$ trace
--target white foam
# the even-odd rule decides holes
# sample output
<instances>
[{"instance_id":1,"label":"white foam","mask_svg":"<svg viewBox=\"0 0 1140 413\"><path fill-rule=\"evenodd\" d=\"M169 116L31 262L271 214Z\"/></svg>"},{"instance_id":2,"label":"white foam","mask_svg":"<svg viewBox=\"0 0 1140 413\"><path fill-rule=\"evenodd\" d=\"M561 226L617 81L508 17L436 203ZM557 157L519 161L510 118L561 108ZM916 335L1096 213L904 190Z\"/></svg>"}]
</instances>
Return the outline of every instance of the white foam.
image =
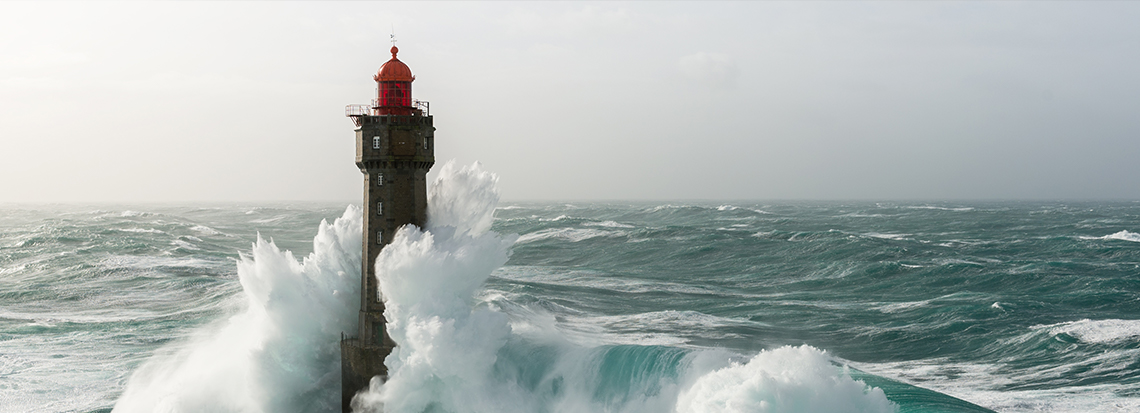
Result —
<instances>
[{"instance_id":1,"label":"white foam","mask_svg":"<svg viewBox=\"0 0 1140 413\"><path fill-rule=\"evenodd\" d=\"M385 361L390 377L385 384L374 378L371 386L353 401L356 411L421 412L433 405L439 410L453 412L504 411L504 399L489 387L494 384L488 379L500 348L505 345L511 331L506 315L474 306L474 296L494 269L505 263L514 237L503 237L488 231L499 196L495 184L497 177L481 170L478 164L460 169L449 162L441 171L431 190L427 232L412 226L402 227L377 259L376 272L384 299L389 334L398 345Z\"/></svg>"},{"instance_id":2,"label":"white foam","mask_svg":"<svg viewBox=\"0 0 1140 413\"><path fill-rule=\"evenodd\" d=\"M21 264L16 266L8 267L0 267L0 275L13 274L23 271L27 268L27 264Z\"/></svg>"},{"instance_id":3,"label":"white foam","mask_svg":"<svg viewBox=\"0 0 1140 413\"><path fill-rule=\"evenodd\" d=\"M591 238L602 237L621 236L626 234L620 231L611 231L595 229L563 228L552 228L531 233L520 236L518 240L519 243L526 243L548 239L561 239L573 242L579 242Z\"/></svg>"},{"instance_id":4,"label":"white foam","mask_svg":"<svg viewBox=\"0 0 1140 413\"><path fill-rule=\"evenodd\" d=\"M1136 339L1140 337L1140 320L1125 320L1117 319L1095 320L1083 319L1083 320L1047 325L1035 326L1034 329L1048 329L1052 335L1066 334L1088 343L1094 343L1105 344Z\"/></svg>"},{"instance_id":5,"label":"white foam","mask_svg":"<svg viewBox=\"0 0 1140 413\"><path fill-rule=\"evenodd\" d=\"M736 363L701 376L687 389L681 392L677 400L676 412L693 413L796 412L893 412L897 410L895 405L887 399L881 389L869 387L861 381L854 380L844 371L836 367L825 353L810 346L790 347L786 346L757 354L745 364Z\"/></svg>"},{"instance_id":6,"label":"white foam","mask_svg":"<svg viewBox=\"0 0 1140 413\"><path fill-rule=\"evenodd\" d=\"M719 327L734 326L767 326L768 324L742 319L718 317L694 311L679 311L667 310L654 312L606 316L562 317L561 325L577 333L573 339L579 343L591 343L595 345L606 343L613 344L678 346L687 344L688 339L674 334L664 333L659 331L688 332L708 331ZM701 336L710 339L724 338L734 335L726 334L718 334L714 336Z\"/></svg>"},{"instance_id":7,"label":"white foam","mask_svg":"<svg viewBox=\"0 0 1140 413\"><path fill-rule=\"evenodd\" d=\"M865 236L876 238L892 240L906 240L913 234L904 234L882 233L866 233Z\"/></svg>"},{"instance_id":8,"label":"white foam","mask_svg":"<svg viewBox=\"0 0 1140 413\"><path fill-rule=\"evenodd\" d=\"M675 209L682 209L691 207L686 205L680 205L667 204L654 207L649 210L651 212L656 212L664 210Z\"/></svg>"},{"instance_id":9,"label":"white foam","mask_svg":"<svg viewBox=\"0 0 1140 413\"><path fill-rule=\"evenodd\" d=\"M178 258L166 256L146 256L124 255L114 255L102 259L98 264L101 268L109 269L152 270L167 267L202 268L209 268L215 264L210 261L198 258Z\"/></svg>"},{"instance_id":10,"label":"white foam","mask_svg":"<svg viewBox=\"0 0 1140 413\"><path fill-rule=\"evenodd\" d=\"M949 207L927 206L906 206L903 208L914 209L918 209L941 210L946 211L963 212L972 211L975 209L972 207Z\"/></svg>"},{"instance_id":11,"label":"white foam","mask_svg":"<svg viewBox=\"0 0 1140 413\"><path fill-rule=\"evenodd\" d=\"M191 226L190 230L206 235L222 235L222 233L214 229L207 226L201 225L196 225L192 227Z\"/></svg>"},{"instance_id":12,"label":"white foam","mask_svg":"<svg viewBox=\"0 0 1140 413\"><path fill-rule=\"evenodd\" d=\"M190 250L200 250L200 248L193 244L184 240L180 239L175 239L171 244L178 247Z\"/></svg>"},{"instance_id":13,"label":"white foam","mask_svg":"<svg viewBox=\"0 0 1140 413\"><path fill-rule=\"evenodd\" d=\"M586 226L596 226L610 228L634 228L634 226L626 224L619 223L611 220L612 221L594 222L590 222L583 224Z\"/></svg>"},{"instance_id":14,"label":"white foam","mask_svg":"<svg viewBox=\"0 0 1140 413\"><path fill-rule=\"evenodd\" d=\"M909 310L915 308L924 307L930 304L932 300L924 300L920 301L902 302L881 305L874 308L881 312L886 313L894 313Z\"/></svg>"},{"instance_id":15,"label":"white foam","mask_svg":"<svg viewBox=\"0 0 1140 413\"><path fill-rule=\"evenodd\" d=\"M1116 233L1111 234L1100 238L1102 239L1109 240L1119 240L1135 242L1140 242L1140 233L1136 233L1125 230L1123 230Z\"/></svg>"},{"instance_id":16,"label":"white foam","mask_svg":"<svg viewBox=\"0 0 1140 413\"><path fill-rule=\"evenodd\" d=\"M745 363L731 362L740 357L721 350L695 350L637 345L580 346L570 343L556 329L530 328L525 335L514 332L507 314L478 299L491 272L506 262L514 238L489 231L498 198L494 176L476 166L460 168L445 164L429 193L429 219L425 230L405 225L378 257L376 268L386 307L387 330L398 345L384 361L390 372L385 384L374 378L370 387L354 399L355 410L394 413L556 412L691 413L770 411L775 412L889 412L895 407L879 391L855 381L824 352L810 347L786 347L759 353ZM238 264L241 309L228 318L195 332L192 338L166 347L134 373L114 410L118 412L288 412L337 411L340 397L339 332L355 330L359 305L358 281L362 216L359 209L351 206L332 226L322 222L311 254L301 262L260 238ZM679 326L731 322L699 313L666 311L634 316L624 321L631 330L639 323L671 323ZM537 348L549 353L548 363L527 364L529 359L510 360L510 351ZM514 368L540 374L541 385L531 386L510 373ZM599 399L598 393L619 393L615 397Z\"/></svg>"},{"instance_id":17,"label":"white foam","mask_svg":"<svg viewBox=\"0 0 1140 413\"><path fill-rule=\"evenodd\" d=\"M242 310L228 318L194 332L190 338L167 346L132 374L124 392L113 408L115 412L293 412L334 411L339 404L339 376L340 358L338 341L341 332L354 330L359 303L359 270L362 215L358 208L351 206L331 225L322 221L314 241L313 253L299 263L289 251L282 251L259 236L249 256L242 256L238 264L238 275L244 293L236 298Z\"/></svg>"},{"instance_id":18,"label":"white foam","mask_svg":"<svg viewBox=\"0 0 1140 413\"><path fill-rule=\"evenodd\" d=\"M165 232L161 230L150 228L127 228L123 229L118 229L118 231L134 233L142 233L161 234L165 234Z\"/></svg>"},{"instance_id":19,"label":"white foam","mask_svg":"<svg viewBox=\"0 0 1140 413\"><path fill-rule=\"evenodd\" d=\"M916 385L965 400L1001 412L1019 413L1042 412L1071 413L1140 411L1140 399L1117 395L1123 386L1116 384L1090 385L1061 387L1044 390L1010 390L1010 387L1022 382L1039 382L1043 380L1061 380L1074 365L1046 368L1044 373L1017 371L1012 378L1007 365L956 363L944 358L921 360L875 364L867 363L852 363L856 367L867 372ZM1102 360L1091 360L1088 364L1095 365ZM1072 381L1069 376L1063 381Z\"/></svg>"},{"instance_id":20,"label":"white foam","mask_svg":"<svg viewBox=\"0 0 1140 413\"><path fill-rule=\"evenodd\" d=\"M763 352L745 364L729 364L730 356L719 350L689 353L679 367L683 377L637 376L650 384L629 383L629 389L598 389L601 371L610 347L576 347L566 343L552 318L527 309L519 324L533 343L552 342L558 355L543 374L545 383L559 382L559 394L537 392L495 373L498 358L511 340L520 339L505 314L480 305L475 298L492 271L506 261L510 241L480 226L474 231L458 217L465 216L478 221L490 216L495 206L476 201L482 209L471 211L432 212L427 231L411 227L402 228L377 261L378 280L384 293L389 333L398 346L385 361L390 377L386 383L374 378L368 390L357 395L353 402L355 412L417 413L431 411L458 413L555 411L568 413L610 411L654 413L671 411L691 413L750 411L845 411L890 412L895 408L880 391L853 380L820 351L810 347L786 348ZM640 324L662 322L688 326L709 322L711 316L690 312L664 312L636 315L619 322ZM480 171L457 171L445 168L432 194L445 199L466 190L446 187L454 174L462 175L457 179L488 188L473 177ZM616 401L595 399L601 390L630 392ZM469 194L485 200L497 198L497 193ZM649 351L644 342L627 351ZM455 223L458 227L440 226L441 222ZM620 369L639 369L634 364Z\"/></svg>"}]
</instances>

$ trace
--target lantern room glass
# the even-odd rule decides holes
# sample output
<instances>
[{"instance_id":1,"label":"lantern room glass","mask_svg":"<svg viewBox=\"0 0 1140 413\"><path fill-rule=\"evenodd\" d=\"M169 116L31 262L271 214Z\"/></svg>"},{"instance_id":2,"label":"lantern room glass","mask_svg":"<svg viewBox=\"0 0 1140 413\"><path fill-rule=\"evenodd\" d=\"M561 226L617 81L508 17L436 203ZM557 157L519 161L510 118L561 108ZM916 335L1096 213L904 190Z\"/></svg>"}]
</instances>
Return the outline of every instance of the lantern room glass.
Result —
<instances>
[{"instance_id":1,"label":"lantern room glass","mask_svg":"<svg viewBox=\"0 0 1140 413\"><path fill-rule=\"evenodd\" d=\"M411 97L411 82L404 82L387 81L380 82L379 99L379 107L408 107L412 106Z\"/></svg>"}]
</instances>

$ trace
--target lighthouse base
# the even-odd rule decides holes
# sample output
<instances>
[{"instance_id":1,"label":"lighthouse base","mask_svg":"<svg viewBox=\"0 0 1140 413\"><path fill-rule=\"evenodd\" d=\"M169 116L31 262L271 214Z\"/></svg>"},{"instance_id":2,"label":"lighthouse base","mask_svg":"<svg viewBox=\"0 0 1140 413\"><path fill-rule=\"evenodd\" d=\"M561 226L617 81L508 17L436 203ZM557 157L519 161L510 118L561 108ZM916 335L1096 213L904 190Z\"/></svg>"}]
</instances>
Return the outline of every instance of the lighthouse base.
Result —
<instances>
[{"instance_id":1,"label":"lighthouse base","mask_svg":"<svg viewBox=\"0 0 1140 413\"><path fill-rule=\"evenodd\" d=\"M384 360L394 347L389 346L367 345L357 338L342 338L341 343L342 367L342 412L348 413L352 411L351 403L352 399L358 392L367 388L372 378L379 375L382 380L387 381L387 369L384 364Z\"/></svg>"}]
</instances>

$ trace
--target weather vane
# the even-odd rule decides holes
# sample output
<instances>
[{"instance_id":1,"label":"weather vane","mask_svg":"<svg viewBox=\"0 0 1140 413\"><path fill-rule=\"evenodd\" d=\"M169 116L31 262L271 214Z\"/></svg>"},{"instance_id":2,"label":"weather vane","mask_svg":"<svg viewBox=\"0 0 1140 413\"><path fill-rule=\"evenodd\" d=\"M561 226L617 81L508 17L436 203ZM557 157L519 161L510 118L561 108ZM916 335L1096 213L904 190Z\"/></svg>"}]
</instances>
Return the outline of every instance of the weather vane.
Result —
<instances>
[{"instance_id":1,"label":"weather vane","mask_svg":"<svg viewBox=\"0 0 1140 413\"><path fill-rule=\"evenodd\" d=\"M394 33L394 25L393 25L391 34L390 35L390 40L395 47L397 40Z\"/></svg>"}]
</instances>

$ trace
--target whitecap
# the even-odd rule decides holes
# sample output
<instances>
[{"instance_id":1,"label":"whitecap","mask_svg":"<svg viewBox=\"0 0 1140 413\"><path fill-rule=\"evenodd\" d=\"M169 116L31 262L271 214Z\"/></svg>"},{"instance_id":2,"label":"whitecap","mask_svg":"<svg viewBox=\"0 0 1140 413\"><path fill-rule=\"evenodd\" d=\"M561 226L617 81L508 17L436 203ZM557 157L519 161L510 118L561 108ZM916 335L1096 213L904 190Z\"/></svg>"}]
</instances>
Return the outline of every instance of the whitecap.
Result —
<instances>
[{"instance_id":1,"label":"whitecap","mask_svg":"<svg viewBox=\"0 0 1140 413\"><path fill-rule=\"evenodd\" d=\"M161 234L165 234L165 232L161 230L150 228L146 229L142 228L127 228L123 229L118 229L118 231L134 233L144 233Z\"/></svg>"},{"instance_id":2,"label":"whitecap","mask_svg":"<svg viewBox=\"0 0 1140 413\"><path fill-rule=\"evenodd\" d=\"M579 242L588 239L600 237L613 237L627 235L621 231L613 231L594 229L560 228L553 228L523 235L518 238L518 243L526 243L540 240L553 239L563 239L572 242Z\"/></svg>"},{"instance_id":3,"label":"whitecap","mask_svg":"<svg viewBox=\"0 0 1140 413\"><path fill-rule=\"evenodd\" d=\"M897 240L907 240L909 236L914 234L904 234L882 233L875 233L873 232L871 233L862 234L865 236L882 239Z\"/></svg>"},{"instance_id":4,"label":"whitecap","mask_svg":"<svg viewBox=\"0 0 1140 413\"><path fill-rule=\"evenodd\" d=\"M299 263L290 252L281 250L259 236L249 256L243 254L238 264L238 276L244 292L236 298L243 301L244 309L196 331L187 342L172 343L152 357L133 373L114 408L114 412L264 411L287 412L320 411L339 404L338 387L341 361L338 340L341 332L354 330L359 303L359 271L362 216L359 208L351 205L332 225L322 221L314 240L314 251Z\"/></svg>"},{"instance_id":5,"label":"whitecap","mask_svg":"<svg viewBox=\"0 0 1140 413\"><path fill-rule=\"evenodd\" d=\"M27 268L27 264L23 264L15 266L6 268L0 268L0 275L12 274L20 272Z\"/></svg>"},{"instance_id":6,"label":"whitecap","mask_svg":"<svg viewBox=\"0 0 1140 413\"><path fill-rule=\"evenodd\" d=\"M195 225L189 229L191 230L205 235L222 235L222 233L214 229L204 225Z\"/></svg>"},{"instance_id":7,"label":"whitecap","mask_svg":"<svg viewBox=\"0 0 1140 413\"><path fill-rule=\"evenodd\" d=\"M1067 334L1087 343L1106 344L1136 339L1140 337L1140 320L1107 319L1101 320L1082 319L1082 320L1046 325L1035 326L1034 329L1047 329L1051 335Z\"/></svg>"},{"instance_id":8,"label":"whitecap","mask_svg":"<svg viewBox=\"0 0 1140 413\"><path fill-rule=\"evenodd\" d=\"M931 206L925 205L923 206L904 206L904 208L911 209L919 209L938 210L958 212L963 212L972 211L976 208L970 207L947 207Z\"/></svg>"},{"instance_id":9,"label":"whitecap","mask_svg":"<svg viewBox=\"0 0 1140 413\"><path fill-rule=\"evenodd\" d=\"M833 359L824 352L807 345L797 347L787 346L761 352L744 363L734 363L701 376L688 388L680 392L675 411L697 413L762 412L895 412L898 406L888 400L881 389L868 387L864 382L851 379L846 370L835 367Z\"/></svg>"},{"instance_id":10,"label":"whitecap","mask_svg":"<svg viewBox=\"0 0 1140 413\"><path fill-rule=\"evenodd\" d=\"M1109 240L1119 240L1135 242L1140 242L1140 233L1136 233L1125 230L1123 230L1116 233L1111 234L1100 238L1102 239Z\"/></svg>"},{"instance_id":11,"label":"whitecap","mask_svg":"<svg viewBox=\"0 0 1140 413\"><path fill-rule=\"evenodd\" d=\"M582 225L587 226L595 226L611 228L634 228L634 226L625 224L619 223L615 221L604 221L602 222L589 222Z\"/></svg>"},{"instance_id":12,"label":"whitecap","mask_svg":"<svg viewBox=\"0 0 1140 413\"><path fill-rule=\"evenodd\" d=\"M649 210L651 212L657 212L665 210L676 209L681 209L690 207L685 205L680 205L667 204L654 207Z\"/></svg>"},{"instance_id":13,"label":"whitecap","mask_svg":"<svg viewBox=\"0 0 1140 413\"><path fill-rule=\"evenodd\" d=\"M172 245L182 248L190 250L200 250L200 248L188 242L181 239L177 239L172 241Z\"/></svg>"}]
</instances>

